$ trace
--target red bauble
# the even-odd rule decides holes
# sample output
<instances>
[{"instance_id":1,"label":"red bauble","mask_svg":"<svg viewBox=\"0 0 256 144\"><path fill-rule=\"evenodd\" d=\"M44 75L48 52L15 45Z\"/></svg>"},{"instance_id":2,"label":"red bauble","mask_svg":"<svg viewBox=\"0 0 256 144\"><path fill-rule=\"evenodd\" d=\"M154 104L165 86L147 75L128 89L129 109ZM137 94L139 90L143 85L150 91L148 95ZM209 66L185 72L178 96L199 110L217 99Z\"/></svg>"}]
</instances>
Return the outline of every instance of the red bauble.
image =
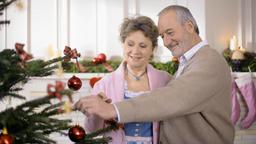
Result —
<instances>
[{"instance_id":1,"label":"red bauble","mask_svg":"<svg viewBox=\"0 0 256 144\"><path fill-rule=\"evenodd\" d=\"M89 81L90 86L93 88L95 83L101 79L103 77L92 77Z\"/></svg>"},{"instance_id":2,"label":"red bauble","mask_svg":"<svg viewBox=\"0 0 256 144\"><path fill-rule=\"evenodd\" d=\"M75 76L71 77L68 81L68 87L73 90L79 90L81 88L82 84L82 83L81 79Z\"/></svg>"},{"instance_id":3,"label":"red bauble","mask_svg":"<svg viewBox=\"0 0 256 144\"><path fill-rule=\"evenodd\" d=\"M11 135L7 134L1 134L0 137L0 144L13 144L14 143L14 139Z\"/></svg>"},{"instance_id":4,"label":"red bauble","mask_svg":"<svg viewBox=\"0 0 256 144\"><path fill-rule=\"evenodd\" d=\"M99 59L101 63L107 62L106 61L106 55L102 53L101 53L99 54L98 54L97 58Z\"/></svg>"},{"instance_id":5,"label":"red bauble","mask_svg":"<svg viewBox=\"0 0 256 144\"><path fill-rule=\"evenodd\" d=\"M94 62L92 63L96 65L101 63L100 59L96 57L94 58L93 58L92 62Z\"/></svg>"},{"instance_id":6,"label":"red bauble","mask_svg":"<svg viewBox=\"0 0 256 144\"><path fill-rule=\"evenodd\" d=\"M84 129L80 126L78 125L76 125L72 127L69 129L68 135L71 141L75 142L79 142L79 141L83 140L86 134Z\"/></svg>"}]
</instances>

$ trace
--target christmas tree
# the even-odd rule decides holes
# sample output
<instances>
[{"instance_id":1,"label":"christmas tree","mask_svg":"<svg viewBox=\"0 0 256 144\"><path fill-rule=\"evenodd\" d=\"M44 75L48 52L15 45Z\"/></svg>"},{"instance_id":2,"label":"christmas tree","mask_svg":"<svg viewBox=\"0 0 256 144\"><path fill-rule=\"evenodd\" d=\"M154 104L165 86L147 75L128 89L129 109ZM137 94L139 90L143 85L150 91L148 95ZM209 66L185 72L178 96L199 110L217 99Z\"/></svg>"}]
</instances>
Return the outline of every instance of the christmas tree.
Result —
<instances>
[{"instance_id":1,"label":"christmas tree","mask_svg":"<svg viewBox=\"0 0 256 144\"><path fill-rule=\"evenodd\" d=\"M0 143L6 143L3 141L8 141L8 144L16 142L20 144L25 143L55 143L55 141L48 138L49 134L56 132L66 134L62 131L69 129L68 135L72 141L86 144L99 143L107 143L111 138L106 137L94 138L118 127L117 123L111 122L108 127L101 129L87 135L80 126L75 126L71 127L69 124L71 120L61 120L52 117L64 113L65 111L59 108L65 103L61 102L53 104L49 100L59 98L60 100L63 95L66 95L70 97L70 101L72 101L71 94L72 96L72 91L66 90L61 82L56 82L56 86L49 84L47 90L49 94L38 99L27 101L22 104L15 107L9 107L0 112L0 128L2 132L0 136ZM28 81L30 77L35 76L40 77L52 74L53 70L59 66L54 63L65 60L66 61L72 58L76 59L79 54L77 54L76 49L72 50L67 46L64 51L65 56L46 61L40 60L29 60L33 57L23 50L23 44L16 43L15 47L17 51L10 49L6 49L0 52L0 72L1 76L0 81L0 101L8 97L24 99L26 98L18 93L22 88L22 84L24 84ZM77 80L72 77L68 82L72 84L68 84L70 89L77 90L82 86L77 84ZM71 83L75 80L76 85ZM54 87L54 90L50 89Z\"/></svg>"},{"instance_id":2,"label":"christmas tree","mask_svg":"<svg viewBox=\"0 0 256 144\"><path fill-rule=\"evenodd\" d=\"M64 104L63 102L51 103L50 99L55 99L59 96L67 95L71 97L72 91L64 89L63 85L59 83L59 85L55 87L54 86L55 90L48 89L48 95L30 101L26 101L18 106L14 107L8 104L5 110L0 112L0 129L2 129L2 132L0 136L0 144L5 143L5 141L11 141L9 142L15 141L15 143L55 143L55 141L48 138L49 133L57 132L62 133L62 129L63 130L70 128L69 123L72 121L68 120L60 120L56 118L53 118L53 116L58 115L65 112L59 108ZM50 75L57 66L55 63L65 58L65 56L53 59L48 61L38 60L33 60L26 62L33 57L21 49L19 48L23 48L21 44L16 44L16 51L11 49L6 49L0 52L0 101L3 101L11 97L11 98L26 99L26 96L23 96L18 93L22 89L22 85L28 81L30 77L35 76L45 76Z\"/></svg>"}]
</instances>

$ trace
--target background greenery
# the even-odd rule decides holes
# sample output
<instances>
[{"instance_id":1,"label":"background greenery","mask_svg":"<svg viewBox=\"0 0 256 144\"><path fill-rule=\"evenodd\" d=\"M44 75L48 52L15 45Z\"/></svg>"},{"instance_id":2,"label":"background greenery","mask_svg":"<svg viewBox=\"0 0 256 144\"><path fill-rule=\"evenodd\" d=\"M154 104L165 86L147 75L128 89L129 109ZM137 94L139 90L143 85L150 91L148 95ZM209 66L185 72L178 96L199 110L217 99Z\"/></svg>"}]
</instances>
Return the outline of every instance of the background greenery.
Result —
<instances>
[{"instance_id":1,"label":"background greenery","mask_svg":"<svg viewBox=\"0 0 256 144\"><path fill-rule=\"evenodd\" d=\"M256 72L256 58L255 60L256 54L252 52L245 52L244 55L245 59L241 60L240 61L241 65L241 69L238 71L235 72L249 72L249 67L251 71L252 72ZM150 64L151 64L157 69L166 71L171 74L174 74L178 67L178 63L176 62L171 61L164 63L151 61ZM87 73L106 73L108 72L102 64L98 64L96 65L90 60L84 60L79 62L87 69ZM237 66L231 58L232 53L233 52L228 49L225 49L222 54L234 72ZM64 72L71 73L78 73L78 70L74 62L63 62L62 65L65 70ZM112 66L114 70L117 69L121 62L122 61L108 61L106 62Z\"/></svg>"},{"instance_id":2,"label":"background greenery","mask_svg":"<svg viewBox=\"0 0 256 144\"><path fill-rule=\"evenodd\" d=\"M80 61L80 63L88 70L87 73L106 73L108 72L106 68L105 68L103 64L99 64L95 65L92 61L88 60ZM157 69L166 71L171 74L174 74L178 66L178 64L174 62L168 62L164 63L158 62L153 62L153 61L149 63L151 64ZM69 62L63 62L62 65L64 69L64 72L71 73L77 73L78 71L77 67L76 67L75 63ZM108 61L107 63L112 66L114 70L117 69L121 62L122 61Z\"/></svg>"}]
</instances>

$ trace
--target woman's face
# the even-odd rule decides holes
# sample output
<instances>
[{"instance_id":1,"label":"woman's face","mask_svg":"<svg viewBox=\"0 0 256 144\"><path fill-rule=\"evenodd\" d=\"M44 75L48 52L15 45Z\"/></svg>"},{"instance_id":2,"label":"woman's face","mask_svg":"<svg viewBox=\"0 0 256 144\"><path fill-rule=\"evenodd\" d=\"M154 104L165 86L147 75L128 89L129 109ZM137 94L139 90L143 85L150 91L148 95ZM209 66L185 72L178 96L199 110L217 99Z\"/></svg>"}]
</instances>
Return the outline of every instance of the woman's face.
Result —
<instances>
[{"instance_id":1,"label":"woman's face","mask_svg":"<svg viewBox=\"0 0 256 144\"><path fill-rule=\"evenodd\" d=\"M136 32L132 32L128 35L123 44L124 50L124 58L127 63L130 67L142 67L147 65L152 54L153 54L153 50L152 41L148 38L144 36L143 32L139 31L134 31Z\"/></svg>"}]
</instances>

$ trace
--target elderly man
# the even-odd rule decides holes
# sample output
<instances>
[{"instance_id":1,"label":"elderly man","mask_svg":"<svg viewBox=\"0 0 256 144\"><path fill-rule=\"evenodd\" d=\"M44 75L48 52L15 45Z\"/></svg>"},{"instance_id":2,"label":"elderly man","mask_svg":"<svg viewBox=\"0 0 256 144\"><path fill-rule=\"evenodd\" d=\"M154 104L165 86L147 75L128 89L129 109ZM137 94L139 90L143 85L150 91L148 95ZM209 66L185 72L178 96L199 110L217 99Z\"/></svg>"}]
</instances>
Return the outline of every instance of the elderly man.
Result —
<instances>
[{"instance_id":1,"label":"elderly man","mask_svg":"<svg viewBox=\"0 0 256 144\"><path fill-rule=\"evenodd\" d=\"M159 33L163 40L165 46L171 51L174 56L179 58L180 63L174 79L170 81L166 87L160 88L144 95L133 99L112 104L105 103L101 98L93 96L84 97L75 104L75 107L87 114L94 114L105 119L117 118L119 122L148 121L161 121L159 144L233 144L234 134L234 128L230 119L231 113L231 75L227 63L217 51L211 48L206 41L202 41L199 35L199 30L195 20L189 10L183 6L173 5L167 7L160 12L158 24Z\"/></svg>"}]
</instances>

